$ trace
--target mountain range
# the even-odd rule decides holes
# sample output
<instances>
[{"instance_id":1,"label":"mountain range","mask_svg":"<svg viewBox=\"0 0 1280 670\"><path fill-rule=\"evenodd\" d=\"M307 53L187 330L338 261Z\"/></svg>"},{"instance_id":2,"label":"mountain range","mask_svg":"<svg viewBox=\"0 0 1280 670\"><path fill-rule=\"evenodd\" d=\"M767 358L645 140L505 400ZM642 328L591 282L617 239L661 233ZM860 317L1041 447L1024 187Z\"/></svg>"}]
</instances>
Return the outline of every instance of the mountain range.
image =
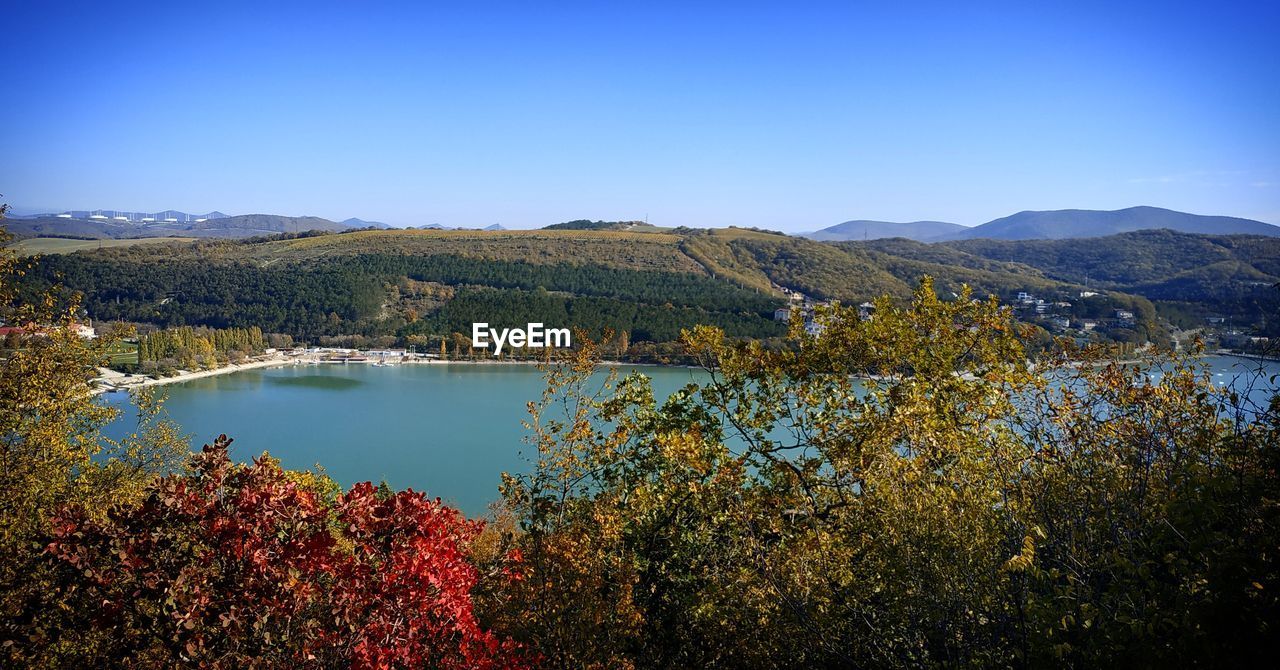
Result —
<instances>
[{"instance_id":1,"label":"mountain range","mask_svg":"<svg viewBox=\"0 0 1280 670\"><path fill-rule=\"evenodd\" d=\"M53 216L40 216L6 219L3 224L16 238L41 237L72 237L92 239L120 239L154 237L193 237L240 238L291 232L319 231L335 232L352 229L350 225L312 216L294 217L266 214L237 215L186 221L161 220L144 222L124 219L122 213L122 218L88 219Z\"/></svg>"},{"instance_id":2,"label":"mountain range","mask_svg":"<svg viewBox=\"0 0 1280 670\"><path fill-rule=\"evenodd\" d=\"M1051 240L1106 236L1142 230L1168 229L1179 232L1217 235L1242 234L1280 236L1280 227L1259 221L1234 217L1197 215L1149 206L1140 206L1111 211L1074 209L1043 211L1024 211L971 227L936 221L901 223L856 220L843 223L804 235L812 239L827 241L860 241L898 237L927 242L978 239L1014 240L1046 239Z\"/></svg>"},{"instance_id":3,"label":"mountain range","mask_svg":"<svg viewBox=\"0 0 1280 670\"><path fill-rule=\"evenodd\" d=\"M869 240L900 237L920 241L936 238L968 229L959 224L937 221L922 221L902 223L867 220L851 220L805 235L811 239L822 241L842 241Z\"/></svg>"},{"instance_id":4,"label":"mountain range","mask_svg":"<svg viewBox=\"0 0 1280 670\"><path fill-rule=\"evenodd\" d=\"M1106 236L1135 231L1166 229L1178 232L1215 235L1244 234L1280 237L1280 226L1243 218L1199 215L1146 206L1112 211L1081 210L1025 211L972 227L940 221L921 221L902 223L866 220L852 220L801 236L825 242L856 241L901 238L928 243L980 239L1005 240L1054 240ZM387 224L352 217L340 222L313 216L294 217L270 214L226 215L217 211L198 216L174 210L146 214L95 210L8 218L4 224L17 237L75 237L93 239L119 239L149 237L206 237L239 238L271 234L316 231L335 232L366 228L391 229ZM549 226L545 229L602 230L637 230L649 228L638 222L589 221L585 219ZM430 223L419 229L464 230ZM495 223L480 230L506 230Z\"/></svg>"},{"instance_id":5,"label":"mountain range","mask_svg":"<svg viewBox=\"0 0 1280 670\"><path fill-rule=\"evenodd\" d=\"M189 213L177 210L166 210L150 212L98 209L90 210L65 210L60 213L46 212L37 212L20 215L10 213L8 218L59 218L68 219L129 221L139 223L167 222L172 223L188 223L229 217L230 216L217 210L202 214Z\"/></svg>"}]
</instances>

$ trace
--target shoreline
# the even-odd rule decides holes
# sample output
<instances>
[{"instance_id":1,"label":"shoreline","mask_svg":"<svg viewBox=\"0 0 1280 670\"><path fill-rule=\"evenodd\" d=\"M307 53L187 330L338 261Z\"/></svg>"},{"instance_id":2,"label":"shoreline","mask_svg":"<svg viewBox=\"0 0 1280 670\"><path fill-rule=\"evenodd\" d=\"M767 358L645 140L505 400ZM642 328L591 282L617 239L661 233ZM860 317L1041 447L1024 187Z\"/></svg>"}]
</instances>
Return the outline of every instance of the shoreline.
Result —
<instances>
[{"instance_id":1,"label":"shoreline","mask_svg":"<svg viewBox=\"0 0 1280 670\"><path fill-rule=\"evenodd\" d=\"M99 368L100 376L92 380L96 385L92 392L95 395L113 392L126 391L147 387L177 383L248 370L291 365L291 359L281 357L268 360L261 360L238 364L230 364L209 370L183 371L172 377L154 378L142 375L130 375L105 368Z\"/></svg>"},{"instance_id":2,"label":"shoreline","mask_svg":"<svg viewBox=\"0 0 1280 670\"><path fill-rule=\"evenodd\" d=\"M1280 362L1280 356L1271 356L1256 354L1239 353L1220 350L1210 355L1225 356L1257 361L1272 362Z\"/></svg>"},{"instance_id":3,"label":"shoreline","mask_svg":"<svg viewBox=\"0 0 1280 670\"><path fill-rule=\"evenodd\" d=\"M209 370L183 371L174 376L157 378L135 374L131 375L106 368L99 368L99 376L93 379L93 395L187 382L193 380L257 369L317 365L374 365L383 363L383 359L372 357L359 361L318 359L306 356L290 356L275 354L270 358L251 361L239 364L230 364ZM447 365L475 366L510 365L535 366L547 363L540 360L464 360L408 359L385 365L392 368L401 365ZM634 363L612 360L598 362L597 367L610 368L642 368L647 367L681 369L697 368L696 366L655 363ZM1280 362L1280 358L1220 351L1202 353L1198 358L1210 356L1224 356L1264 362ZM1120 364L1139 364L1145 359L1120 360Z\"/></svg>"},{"instance_id":4,"label":"shoreline","mask_svg":"<svg viewBox=\"0 0 1280 670\"><path fill-rule=\"evenodd\" d=\"M207 370L183 371L174 376L157 378L136 374L131 375L106 368L99 368L99 376L90 381L95 385L92 391L93 395L117 392L126 392L141 388L173 384L250 370L278 367L288 367L318 365L372 365L379 363L381 359L354 361L324 360L279 355L266 360L256 360L239 364L230 364ZM537 366L546 361L516 360L454 360L418 359L393 362L386 367L396 367L402 365L458 365L475 366L508 365ZM666 365L658 363L629 363L617 361L601 361L596 367L658 367L680 369L692 367L681 365Z\"/></svg>"}]
</instances>

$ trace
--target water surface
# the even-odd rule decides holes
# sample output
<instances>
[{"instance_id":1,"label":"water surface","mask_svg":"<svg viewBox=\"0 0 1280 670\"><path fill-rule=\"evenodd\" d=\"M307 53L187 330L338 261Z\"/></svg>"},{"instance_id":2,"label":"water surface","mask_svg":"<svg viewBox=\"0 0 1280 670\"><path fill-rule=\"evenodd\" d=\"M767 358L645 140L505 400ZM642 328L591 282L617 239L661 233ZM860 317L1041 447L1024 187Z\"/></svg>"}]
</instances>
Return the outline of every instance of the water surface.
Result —
<instances>
[{"instance_id":1,"label":"water surface","mask_svg":"<svg viewBox=\"0 0 1280 670\"><path fill-rule=\"evenodd\" d=\"M526 403L539 398L545 383L534 366L442 364L383 367L357 364L300 366L249 370L164 386L167 413L189 434L196 449L224 432L233 438L232 457L243 461L268 451L288 468L311 468L319 464L344 487L362 481L385 481L395 489L410 488L443 498L471 515L481 514L496 497L501 472L528 472L533 448L525 442ZM1227 357L1204 358L1216 385L1239 385L1261 366L1266 375L1280 374L1280 364ZM681 368L623 367L620 372L637 369L652 378L656 397L663 398L692 381L706 379L701 371ZM1273 386L1265 377L1251 395L1258 402L1264 402ZM108 403L128 403L125 394L108 394Z\"/></svg>"},{"instance_id":2,"label":"water surface","mask_svg":"<svg viewBox=\"0 0 1280 670\"><path fill-rule=\"evenodd\" d=\"M241 371L164 386L165 408L197 448L224 432L233 439L232 458L245 461L266 451L288 468L311 468L319 464L344 487L363 481L385 481L396 489L411 488L439 497L473 515L483 513L489 502L496 499L501 472L527 472L535 449L524 442L528 402L539 398L546 384L535 366L442 364L383 367L353 364L289 366ZM702 375L698 370L644 366L620 368L622 374L636 368L652 378L656 395L663 398ZM116 393L105 396L112 404L128 404L128 395Z\"/></svg>"}]
</instances>

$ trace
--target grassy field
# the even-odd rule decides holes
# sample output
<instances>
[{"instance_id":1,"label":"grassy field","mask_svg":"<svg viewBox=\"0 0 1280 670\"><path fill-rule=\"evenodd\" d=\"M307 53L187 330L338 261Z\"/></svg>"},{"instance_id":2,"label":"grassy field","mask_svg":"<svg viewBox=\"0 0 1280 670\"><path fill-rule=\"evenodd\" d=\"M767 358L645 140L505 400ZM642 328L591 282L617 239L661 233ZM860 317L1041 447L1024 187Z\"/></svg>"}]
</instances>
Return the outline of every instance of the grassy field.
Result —
<instances>
[{"instance_id":1,"label":"grassy field","mask_svg":"<svg viewBox=\"0 0 1280 670\"><path fill-rule=\"evenodd\" d=\"M19 256L28 256L42 254L62 254L85 250L171 242L188 242L193 241L197 238L180 238L176 237L124 239L86 240L59 238L48 238L38 237L21 240L11 246Z\"/></svg>"},{"instance_id":2,"label":"grassy field","mask_svg":"<svg viewBox=\"0 0 1280 670\"><path fill-rule=\"evenodd\" d=\"M138 345L132 342L118 341L111 345L108 351L109 359L109 365L113 367L120 364L136 364L139 362L138 353Z\"/></svg>"},{"instance_id":3,"label":"grassy field","mask_svg":"<svg viewBox=\"0 0 1280 670\"><path fill-rule=\"evenodd\" d=\"M604 265L608 267L703 274L703 268L679 251L680 236L661 232L546 230L492 231L387 230L359 232L270 242L233 248L227 251L229 258L246 257L260 262L301 261L318 258L372 253L415 256L452 255L483 260L520 261L538 264L575 263Z\"/></svg>"}]
</instances>

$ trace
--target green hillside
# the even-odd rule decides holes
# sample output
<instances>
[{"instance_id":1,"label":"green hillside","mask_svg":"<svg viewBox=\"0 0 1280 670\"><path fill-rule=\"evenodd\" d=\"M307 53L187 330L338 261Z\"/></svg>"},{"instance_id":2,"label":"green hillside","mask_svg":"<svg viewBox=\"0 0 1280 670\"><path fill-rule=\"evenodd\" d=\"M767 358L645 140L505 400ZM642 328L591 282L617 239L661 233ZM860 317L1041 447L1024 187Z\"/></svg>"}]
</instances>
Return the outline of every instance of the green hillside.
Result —
<instances>
[{"instance_id":1,"label":"green hillside","mask_svg":"<svg viewBox=\"0 0 1280 670\"><path fill-rule=\"evenodd\" d=\"M1280 281L1280 238L1238 235L1200 235L1161 230L1136 232L1089 240L1086 244L1075 240L1044 240L1010 241L978 240L950 242L938 246L993 260L1015 261L1035 268L1049 278L1143 295L1152 299L1213 304L1219 310L1246 313L1256 308L1255 299L1273 293L1271 286Z\"/></svg>"},{"instance_id":2,"label":"green hillside","mask_svg":"<svg viewBox=\"0 0 1280 670\"><path fill-rule=\"evenodd\" d=\"M1123 294L1128 289L1164 301L1240 298L1229 290L1208 290L1268 280L1276 258L1252 240L1157 233L1090 245L1088 252L1036 243L959 242L933 245L903 240L826 243L761 230L680 228L667 231L549 229L529 231L391 230L288 234L238 240L211 240L98 249L42 258L32 284L59 282L82 293L92 318L221 328L254 326L312 341L322 337L417 338L420 343L449 339L476 320L515 325L536 320L583 328L595 335L609 329L628 332L633 342L668 343L683 329L702 322L720 325L733 336L764 338L780 335L785 327L772 318L791 291L814 299L858 303L884 295L905 300L924 275L932 276L941 297L959 293L964 285L1011 303L1023 291L1054 302L1073 301L1083 286L1087 267L1110 268L1111 276L1090 276L1091 285L1118 290L1105 304L1154 315L1149 302ZM1135 239L1149 241L1152 268L1136 267L1121 277L1118 258ZM1206 258L1204 246L1234 265L1186 268L1190 257ZM1065 316L1082 317L1081 306L1054 308ZM1253 254L1248 264L1237 257Z\"/></svg>"},{"instance_id":3,"label":"green hillside","mask_svg":"<svg viewBox=\"0 0 1280 670\"><path fill-rule=\"evenodd\" d=\"M254 326L308 340L340 336L421 338L430 343L468 332L471 321L485 321L510 327L537 320L557 326L577 326L598 337L605 329L627 332L634 343L673 341L682 329L701 323L720 325L734 336L765 338L781 335L786 328L771 317L783 301L780 294L713 275L680 250L680 236L657 233L578 231L423 231L417 230L314 234L241 241L202 241L154 249L143 245L43 257L33 276L32 287L57 282L84 293L84 305L94 319L147 322L163 326L202 325L220 328Z\"/></svg>"},{"instance_id":4,"label":"green hillside","mask_svg":"<svg viewBox=\"0 0 1280 670\"><path fill-rule=\"evenodd\" d=\"M88 240L67 238L37 237L19 240L11 246L19 256L28 256L46 254L61 254L106 248L130 246L141 244L158 244L177 243L194 241L195 238L180 238L158 237L119 239L92 239Z\"/></svg>"}]
</instances>

